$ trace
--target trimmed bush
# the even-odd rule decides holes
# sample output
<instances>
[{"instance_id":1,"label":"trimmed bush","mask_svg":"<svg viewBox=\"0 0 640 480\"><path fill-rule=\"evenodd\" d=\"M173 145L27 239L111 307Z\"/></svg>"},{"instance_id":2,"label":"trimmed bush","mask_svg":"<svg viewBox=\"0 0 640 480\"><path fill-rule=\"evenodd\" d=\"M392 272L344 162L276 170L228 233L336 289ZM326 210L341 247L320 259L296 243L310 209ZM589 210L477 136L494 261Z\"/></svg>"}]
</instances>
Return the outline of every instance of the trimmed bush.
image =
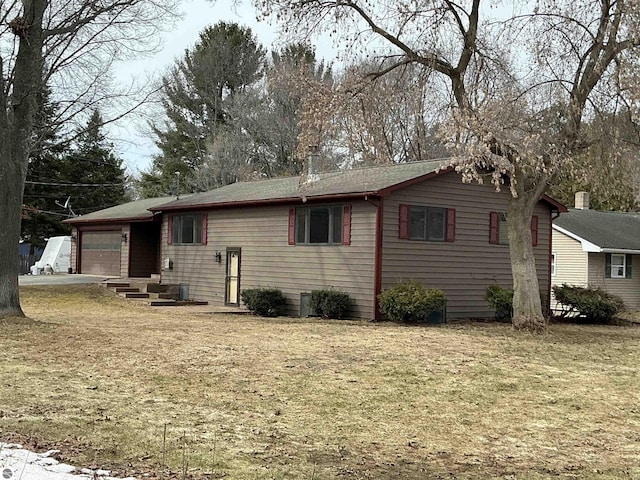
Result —
<instances>
[{"instance_id":1,"label":"trimmed bush","mask_svg":"<svg viewBox=\"0 0 640 480\"><path fill-rule=\"evenodd\" d=\"M271 317L277 316L283 313L286 300L281 290L270 288L255 288L243 290L241 294L242 301L252 313L262 316Z\"/></svg>"},{"instance_id":2,"label":"trimmed bush","mask_svg":"<svg viewBox=\"0 0 640 480\"><path fill-rule=\"evenodd\" d=\"M495 319L501 321L508 321L512 318L513 310L513 289L507 289L495 284L488 286L485 295L485 299L493 310L495 310Z\"/></svg>"},{"instance_id":3,"label":"trimmed bush","mask_svg":"<svg viewBox=\"0 0 640 480\"><path fill-rule=\"evenodd\" d=\"M577 313L582 321L594 323L604 323L612 320L615 315L624 309L624 305L623 301L620 297L610 294L599 288L588 288L564 284L560 286L553 286L553 291L556 301L562 305L570 312Z\"/></svg>"},{"instance_id":4,"label":"trimmed bush","mask_svg":"<svg viewBox=\"0 0 640 480\"><path fill-rule=\"evenodd\" d=\"M314 290L311 292L310 303L310 307L316 314L325 318L332 318L341 319L345 317L351 305L351 300L348 294L331 289L325 289L321 290Z\"/></svg>"},{"instance_id":5,"label":"trimmed bush","mask_svg":"<svg viewBox=\"0 0 640 480\"><path fill-rule=\"evenodd\" d=\"M410 322L424 322L428 321L430 314L443 308L446 303L446 297L443 291L435 289L426 289L422 283L414 280L408 280L382 291L378 296L380 309L391 321Z\"/></svg>"}]
</instances>

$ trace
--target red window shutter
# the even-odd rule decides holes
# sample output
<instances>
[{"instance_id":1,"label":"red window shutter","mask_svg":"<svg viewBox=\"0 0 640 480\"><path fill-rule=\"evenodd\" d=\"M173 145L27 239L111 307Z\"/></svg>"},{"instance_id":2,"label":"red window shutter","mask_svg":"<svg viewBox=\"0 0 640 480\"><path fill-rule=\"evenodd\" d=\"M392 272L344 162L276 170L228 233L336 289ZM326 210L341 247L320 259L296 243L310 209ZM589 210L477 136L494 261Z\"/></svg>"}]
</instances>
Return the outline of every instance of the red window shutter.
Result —
<instances>
[{"instance_id":1,"label":"red window shutter","mask_svg":"<svg viewBox=\"0 0 640 480\"><path fill-rule=\"evenodd\" d=\"M499 244L499 214L496 212L490 212L490 228L489 243L494 244Z\"/></svg>"},{"instance_id":2,"label":"red window shutter","mask_svg":"<svg viewBox=\"0 0 640 480\"><path fill-rule=\"evenodd\" d=\"M446 242L455 242L455 237L456 209L447 209L446 228Z\"/></svg>"},{"instance_id":3,"label":"red window shutter","mask_svg":"<svg viewBox=\"0 0 640 480\"><path fill-rule=\"evenodd\" d=\"M342 245L351 245L351 206L346 204L343 208L343 214L342 221L343 219L342 240Z\"/></svg>"},{"instance_id":4,"label":"red window shutter","mask_svg":"<svg viewBox=\"0 0 640 480\"><path fill-rule=\"evenodd\" d=\"M169 214L167 220L168 227L167 230L167 243L168 245L172 245L172 241L173 223L173 215Z\"/></svg>"},{"instance_id":5,"label":"red window shutter","mask_svg":"<svg viewBox=\"0 0 640 480\"><path fill-rule=\"evenodd\" d=\"M409 205L404 204L400 204L399 209L399 239L409 239Z\"/></svg>"},{"instance_id":6,"label":"red window shutter","mask_svg":"<svg viewBox=\"0 0 640 480\"><path fill-rule=\"evenodd\" d=\"M201 244L203 245L207 245L208 223L208 216L207 212L202 214L201 229Z\"/></svg>"},{"instance_id":7,"label":"red window shutter","mask_svg":"<svg viewBox=\"0 0 640 480\"><path fill-rule=\"evenodd\" d=\"M534 215L531 219L531 228L532 244L534 247L538 245L538 216Z\"/></svg>"},{"instance_id":8,"label":"red window shutter","mask_svg":"<svg viewBox=\"0 0 640 480\"><path fill-rule=\"evenodd\" d=\"M295 208L291 208L289 211L288 230L288 244L291 245L295 245L295 227L296 213Z\"/></svg>"}]
</instances>

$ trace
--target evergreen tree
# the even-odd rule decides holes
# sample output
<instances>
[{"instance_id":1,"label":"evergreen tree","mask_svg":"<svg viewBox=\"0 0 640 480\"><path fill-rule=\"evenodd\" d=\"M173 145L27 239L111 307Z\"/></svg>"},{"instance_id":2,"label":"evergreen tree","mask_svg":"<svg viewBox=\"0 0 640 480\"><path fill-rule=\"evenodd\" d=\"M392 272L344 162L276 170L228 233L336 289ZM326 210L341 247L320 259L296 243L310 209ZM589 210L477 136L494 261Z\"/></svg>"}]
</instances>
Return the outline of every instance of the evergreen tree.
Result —
<instances>
[{"instance_id":1,"label":"evergreen tree","mask_svg":"<svg viewBox=\"0 0 640 480\"><path fill-rule=\"evenodd\" d=\"M102 118L98 110L94 110L85 128L78 132L77 137L71 150L63 159L63 168L61 173L62 183L69 183L73 185L63 188L67 193L67 197L71 197L71 207L76 215L85 214L122 203L127 200L126 191L127 178L122 165L122 160L113 154L113 148L104 135Z\"/></svg>"},{"instance_id":2,"label":"evergreen tree","mask_svg":"<svg viewBox=\"0 0 640 480\"><path fill-rule=\"evenodd\" d=\"M63 141L59 126L55 121L57 105L51 102L49 90L45 89L37 98L40 105L34 127L33 140L34 147L30 156L24 194L21 228L21 238L25 241L31 243L32 254L35 247L44 247L47 238L59 235L65 235L69 233L70 227L61 223L68 213L61 209L55 202L65 200L65 192L59 187L50 183L60 183L63 173Z\"/></svg>"},{"instance_id":3,"label":"evergreen tree","mask_svg":"<svg viewBox=\"0 0 640 480\"><path fill-rule=\"evenodd\" d=\"M257 41L251 30L234 23L221 22L205 29L193 49L186 51L184 56L163 79L163 105L167 119L165 126L153 126L161 154L155 157L149 171L142 173L139 185L140 190L145 197L174 193L176 172L180 172L182 187L186 192L198 189L193 173L203 164L209 146L219 132L233 120L229 105L237 94L244 92L263 77L265 50Z\"/></svg>"}]
</instances>

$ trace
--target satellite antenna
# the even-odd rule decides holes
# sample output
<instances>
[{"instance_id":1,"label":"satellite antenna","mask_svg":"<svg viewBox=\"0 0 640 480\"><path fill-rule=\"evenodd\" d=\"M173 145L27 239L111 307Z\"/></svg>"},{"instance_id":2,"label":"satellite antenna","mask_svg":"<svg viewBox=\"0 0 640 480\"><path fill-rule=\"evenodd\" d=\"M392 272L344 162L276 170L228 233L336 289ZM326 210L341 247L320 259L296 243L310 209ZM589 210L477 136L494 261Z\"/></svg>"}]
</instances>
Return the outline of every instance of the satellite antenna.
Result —
<instances>
[{"instance_id":1,"label":"satellite antenna","mask_svg":"<svg viewBox=\"0 0 640 480\"><path fill-rule=\"evenodd\" d=\"M60 203L59 201L55 200L55 204L60 207L64 209L69 211L70 215L70 216L75 217L76 215L73 211L70 204L70 195L66 200L64 204Z\"/></svg>"}]
</instances>

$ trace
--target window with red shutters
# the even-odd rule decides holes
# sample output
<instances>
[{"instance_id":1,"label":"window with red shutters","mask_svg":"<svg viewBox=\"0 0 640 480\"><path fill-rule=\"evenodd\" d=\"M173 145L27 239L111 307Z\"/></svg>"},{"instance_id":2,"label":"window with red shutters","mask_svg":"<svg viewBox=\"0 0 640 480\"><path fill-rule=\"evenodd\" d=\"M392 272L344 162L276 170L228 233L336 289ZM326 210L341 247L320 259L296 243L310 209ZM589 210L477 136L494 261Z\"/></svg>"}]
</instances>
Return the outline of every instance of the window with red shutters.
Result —
<instances>
[{"instance_id":1,"label":"window with red shutters","mask_svg":"<svg viewBox=\"0 0 640 480\"><path fill-rule=\"evenodd\" d=\"M456 210L440 207L422 206L401 204L399 207L399 231L398 235L399 239L417 240L439 242L455 242L456 218Z\"/></svg>"}]
</instances>

